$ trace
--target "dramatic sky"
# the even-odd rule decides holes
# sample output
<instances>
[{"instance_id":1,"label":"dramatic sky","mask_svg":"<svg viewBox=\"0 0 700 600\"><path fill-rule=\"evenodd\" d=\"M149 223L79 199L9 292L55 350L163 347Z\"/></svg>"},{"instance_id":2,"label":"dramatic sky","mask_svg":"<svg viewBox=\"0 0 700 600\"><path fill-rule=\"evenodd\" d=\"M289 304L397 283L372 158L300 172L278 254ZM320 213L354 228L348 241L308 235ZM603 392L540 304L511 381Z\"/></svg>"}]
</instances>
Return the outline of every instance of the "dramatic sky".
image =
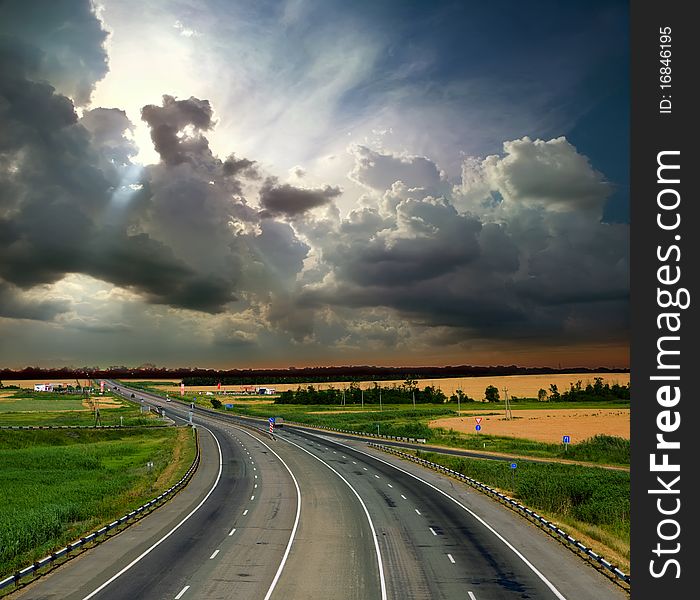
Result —
<instances>
[{"instance_id":1,"label":"dramatic sky","mask_svg":"<svg viewBox=\"0 0 700 600\"><path fill-rule=\"evenodd\" d=\"M154 364L169 366L253 367L346 364L486 364L628 366L629 311L628 66L628 2L333 0L57 0L50 2L0 0L0 366Z\"/></svg>"}]
</instances>

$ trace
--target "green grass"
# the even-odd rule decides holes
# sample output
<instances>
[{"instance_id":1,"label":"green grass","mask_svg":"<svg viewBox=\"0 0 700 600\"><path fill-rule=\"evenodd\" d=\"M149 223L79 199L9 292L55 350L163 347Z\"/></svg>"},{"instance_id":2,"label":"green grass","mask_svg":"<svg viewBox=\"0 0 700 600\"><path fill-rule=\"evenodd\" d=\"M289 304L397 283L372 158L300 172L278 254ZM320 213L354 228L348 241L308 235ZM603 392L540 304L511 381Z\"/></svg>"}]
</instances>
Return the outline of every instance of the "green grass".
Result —
<instances>
[{"instance_id":1,"label":"green grass","mask_svg":"<svg viewBox=\"0 0 700 600\"><path fill-rule=\"evenodd\" d=\"M23 390L18 390L10 397L0 398L0 426L42 426L85 425L90 426L95 424L95 415L93 411L82 406L82 396ZM162 425L161 421L154 415L147 413L141 413L139 405L112 395L106 392L104 396L94 396L92 400L97 401L100 409L100 420L102 425L144 426L149 425ZM119 406L111 406L100 404L100 398L119 401Z\"/></svg>"},{"instance_id":2,"label":"green grass","mask_svg":"<svg viewBox=\"0 0 700 600\"><path fill-rule=\"evenodd\" d=\"M195 452L193 437L189 429L171 427L104 430L60 430L0 431L0 569L0 577L8 574L141 505L180 479L192 462ZM147 461L153 461L152 470L147 467ZM179 458L173 463L174 452Z\"/></svg>"},{"instance_id":3,"label":"green grass","mask_svg":"<svg viewBox=\"0 0 700 600\"><path fill-rule=\"evenodd\" d=\"M515 470L510 469L510 462L464 458L429 452L417 451L417 456L441 464L488 485L500 489L534 510L544 513L551 519L569 526L595 540L625 563L621 563L629 570L630 517L630 473L625 471L615 471L601 468L557 463L543 463L518 462Z\"/></svg>"},{"instance_id":4,"label":"green grass","mask_svg":"<svg viewBox=\"0 0 700 600\"><path fill-rule=\"evenodd\" d=\"M360 408L353 405L346 407L347 413L337 412L344 410L335 405L300 406L296 405L265 405L245 407L234 404L237 414L266 418L272 416L281 416L288 420L310 425L350 430L365 433L378 433L389 436L423 438L431 445L474 450L480 450L541 458L564 459L610 465L628 466L630 462L630 441L625 439L609 436L599 436L574 444L570 444L567 450L563 444L539 442L534 440L481 434L466 434L450 429L428 427L428 422L440 417L457 415L453 405L438 406L432 405L385 405L380 413L377 406L365 408L364 412L354 412ZM196 397L195 401L202 405L211 408L211 404ZM486 404L482 409L492 407Z\"/></svg>"}]
</instances>

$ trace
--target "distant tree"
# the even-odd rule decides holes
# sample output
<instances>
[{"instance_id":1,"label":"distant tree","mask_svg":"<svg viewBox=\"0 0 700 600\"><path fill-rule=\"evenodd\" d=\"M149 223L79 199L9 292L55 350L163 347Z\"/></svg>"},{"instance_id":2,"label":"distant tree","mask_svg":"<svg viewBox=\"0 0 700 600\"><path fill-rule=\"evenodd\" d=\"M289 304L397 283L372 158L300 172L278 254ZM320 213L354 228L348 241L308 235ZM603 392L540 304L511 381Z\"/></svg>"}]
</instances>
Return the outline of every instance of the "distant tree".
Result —
<instances>
[{"instance_id":1,"label":"distant tree","mask_svg":"<svg viewBox=\"0 0 700 600\"><path fill-rule=\"evenodd\" d=\"M537 395L538 401L542 402L548 400L547 393L546 389L540 388Z\"/></svg>"},{"instance_id":2,"label":"distant tree","mask_svg":"<svg viewBox=\"0 0 700 600\"><path fill-rule=\"evenodd\" d=\"M555 402L560 400L561 396L558 390L558 386L555 384L551 384L550 387L550 399Z\"/></svg>"},{"instance_id":3,"label":"distant tree","mask_svg":"<svg viewBox=\"0 0 700 600\"><path fill-rule=\"evenodd\" d=\"M500 395L497 388L492 385L486 387L484 395L485 400L489 402L498 402L500 398Z\"/></svg>"},{"instance_id":4,"label":"distant tree","mask_svg":"<svg viewBox=\"0 0 700 600\"><path fill-rule=\"evenodd\" d=\"M214 409L218 409L221 408L222 404L222 403L219 399L214 397L210 401Z\"/></svg>"}]
</instances>

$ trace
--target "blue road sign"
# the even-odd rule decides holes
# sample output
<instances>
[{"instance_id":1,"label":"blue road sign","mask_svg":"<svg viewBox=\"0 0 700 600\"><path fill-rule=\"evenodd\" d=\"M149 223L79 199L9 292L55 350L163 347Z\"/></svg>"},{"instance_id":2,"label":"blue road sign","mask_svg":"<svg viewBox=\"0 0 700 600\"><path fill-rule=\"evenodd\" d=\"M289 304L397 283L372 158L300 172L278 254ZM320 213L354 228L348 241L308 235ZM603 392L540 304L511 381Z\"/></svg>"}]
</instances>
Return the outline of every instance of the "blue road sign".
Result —
<instances>
[{"instance_id":1,"label":"blue road sign","mask_svg":"<svg viewBox=\"0 0 700 600\"><path fill-rule=\"evenodd\" d=\"M477 424L475 427L476 431L480 431L481 429L481 425Z\"/></svg>"},{"instance_id":2,"label":"blue road sign","mask_svg":"<svg viewBox=\"0 0 700 600\"><path fill-rule=\"evenodd\" d=\"M568 435L564 435L563 438L563 443L565 444L569 444L570 442L570 436Z\"/></svg>"},{"instance_id":3,"label":"blue road sign","mask_svg":"<svg viewBox=\"0 0 700 600\"><path fill-rule=\"evenodd\" d=\"M275 417L271 417L268 419L269 423L274 424L275 422Z\"/></svg>"},{"instance_id":4,"label":"blue road sign","mask_svg":"<svg viewBox=\"0 0 700 600\"><path fill-rule=\"evenodd\" d=\"M515 463L511 463L510 466L511 469L513 469L517 468L517 464Z\"/></svg>"}]
</instances>

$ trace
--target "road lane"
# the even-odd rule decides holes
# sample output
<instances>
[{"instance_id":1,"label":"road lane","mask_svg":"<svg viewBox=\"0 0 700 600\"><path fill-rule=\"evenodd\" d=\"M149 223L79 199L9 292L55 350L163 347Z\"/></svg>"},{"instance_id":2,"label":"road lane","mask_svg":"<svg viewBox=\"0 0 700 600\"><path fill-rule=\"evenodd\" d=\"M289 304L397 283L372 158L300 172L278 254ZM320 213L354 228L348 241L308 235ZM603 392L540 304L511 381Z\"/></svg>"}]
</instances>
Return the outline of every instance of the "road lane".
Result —
<instances>
[{"instance_id":1,"label":"road lane","mask_svg":"<svg viewBox=\"0 0 700 600\"><path fill-rule=\"evenodd\" d=\"M367 501L373 519L382 533L381 540L390 598L466 598L471 590L478 598L501 599L523 598L559 598L591 600L627 598L624 591L526 521L487 497L445 477L381 453L368 451L365 443L357 442L352 445L329 438L287 428L284 435L317 453L349 478ZM494 526L557 591L553 591L539 576L495 535L456 503L424 484L387 464L392 462L448 492L458 501ZM372 459L374 453L382 462Z\"/></svg>"}]
</instances>

